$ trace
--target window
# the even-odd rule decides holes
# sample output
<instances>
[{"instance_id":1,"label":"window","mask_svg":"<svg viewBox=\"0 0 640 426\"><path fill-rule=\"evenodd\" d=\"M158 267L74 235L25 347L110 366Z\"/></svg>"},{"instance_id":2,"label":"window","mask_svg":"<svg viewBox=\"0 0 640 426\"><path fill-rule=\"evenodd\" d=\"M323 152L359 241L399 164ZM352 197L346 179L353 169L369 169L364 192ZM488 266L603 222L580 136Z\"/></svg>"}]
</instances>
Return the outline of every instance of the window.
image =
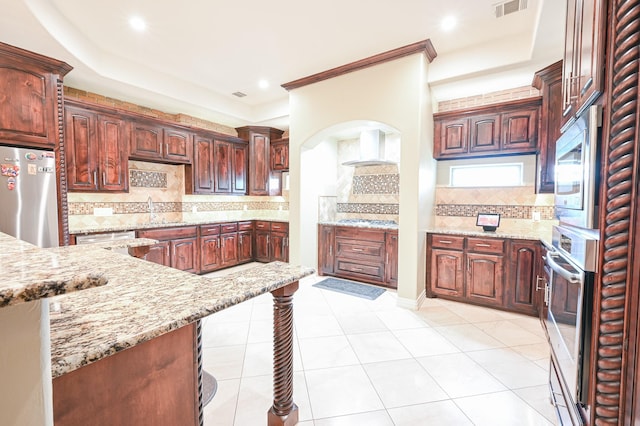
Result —
<instances>
[{"instance_id":1,"label":"window","mask_svg":"<svg viewBox=\"0 0 640 426\"><path fill-rule=\"evenodd\" d=\"M504 164L491 164L460 166L451 166L450 171L450 186L455 187L492 187L523 186L523 163L506 163Z\"/></svg>"}]
</instances>

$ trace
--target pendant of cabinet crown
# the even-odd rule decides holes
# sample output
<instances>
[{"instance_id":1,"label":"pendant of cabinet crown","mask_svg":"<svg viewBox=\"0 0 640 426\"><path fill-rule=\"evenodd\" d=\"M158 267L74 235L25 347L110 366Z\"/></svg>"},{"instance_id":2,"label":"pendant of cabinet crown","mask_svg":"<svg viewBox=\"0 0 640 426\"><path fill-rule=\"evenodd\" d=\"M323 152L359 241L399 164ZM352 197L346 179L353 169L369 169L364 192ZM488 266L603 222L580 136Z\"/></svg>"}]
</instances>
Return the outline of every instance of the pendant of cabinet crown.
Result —
<instances>
[{"instance_id":1,"label":"pendant of cabinet crown","mask_svg":"<svg viewBox=\"0 0 640 426\"><path fill-rule=\"evenodd\" d=\"M434 158L439 160L522 154L532 154L538 151L538 133L541 101L539 97L525 99L454 111L450 111L434 114Z\"/></svg>"},{"instance_id":2,"label":"pendant of cabinet crown","mask_svg":"<svg viewBox=\"0 0 640 426\"><path fill-rule=\"evenodd\" d=\"M567 6L565 36L565 47L562 76L562 128L564 129L596 100L603 90L604 78L607 2L596 0L567 0Z\"/></svg>"}]
</instances>

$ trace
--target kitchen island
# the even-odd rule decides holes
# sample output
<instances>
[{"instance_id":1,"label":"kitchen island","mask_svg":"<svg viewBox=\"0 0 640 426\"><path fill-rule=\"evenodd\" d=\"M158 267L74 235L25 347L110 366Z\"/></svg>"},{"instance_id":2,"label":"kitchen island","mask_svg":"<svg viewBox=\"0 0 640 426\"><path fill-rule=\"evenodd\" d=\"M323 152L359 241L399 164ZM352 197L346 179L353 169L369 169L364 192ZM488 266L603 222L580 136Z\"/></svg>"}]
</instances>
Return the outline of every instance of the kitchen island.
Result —
<instances>
[{"instance_id":1,"label":"kitchen island","mask_svg":"<svg viewBox=\"0 0 640 426\"><path fill-rule=\"evenodd\" d=\"M199 380L201 369L199 362L199 319L269 291L274 295L274 344L275 386L274 405L269 415L271 424L289 424L296 416L288 374L292 374L292 296L299 279L313 273L312 269L275 262L221 278L201 277L96 247L72 246L48 249L34 249L34 255L65 259L59 272L71 277L89 269L96 276L108 280L108 285L58 297L51 301L51 369L53 380L54 419L56 424L117 424L116 414L135 424L136 417L155 424L167 424L172 415L181 419L180 424L196 424L200 422ZM14 275L15 279L29 280L24 270L22 276ZM179 393L192 386L190 393ZM3 240L3 244L10 245L11 241Z\"/></svg>"}]
</instances>

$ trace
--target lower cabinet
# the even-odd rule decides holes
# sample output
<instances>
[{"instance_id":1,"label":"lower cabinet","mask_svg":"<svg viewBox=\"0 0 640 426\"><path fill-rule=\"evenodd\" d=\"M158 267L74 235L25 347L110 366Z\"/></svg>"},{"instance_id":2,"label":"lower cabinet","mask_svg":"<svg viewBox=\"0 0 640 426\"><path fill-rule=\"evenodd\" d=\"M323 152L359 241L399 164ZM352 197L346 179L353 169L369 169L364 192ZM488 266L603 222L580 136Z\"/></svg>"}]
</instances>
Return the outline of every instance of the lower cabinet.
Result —
<instances>
[{"instance_id":1,"label":"lower cabinet","mask_svg":"<svg viewBox=\"0 0 640 426\"><path fill-rule=\"evenodd\" d=\"M238 263L245 263L253 260L254 254L253 244L254 234L254 228L253 221L246 221L242 222L238 222Z\"/></svg>"},{"instance_id":2,"label":"lower cabinet","mask_svg":"<svg viewBox=\"0 0 640 426\"><path fill-rule=\"evenodd\" d=\"M143 258L143 259L188 272L198 272L199 254L197 231L197 227L191 226L189 227L179 227L137 231L137 238L146 238L158 240L159 243L151 247L150 251Z\"/></svg>"},{"instance_id":3,"label":"lower cabinet","mask_svg":"<svg viewBox=\"0 0 640 426\"><path fill-rule=\"evenodd\" d=\"M428 248L427 296L432 297L441 297L533 315L537 315L541 302L541 295L536 286L540 272L540 243L536 241L503 239L499 238L481 238L439 234L428 234Z\"/></svg>"},{"instance_id":4,"label":"lower cabinet","mask_svg":"<svg viewBox=\"0 0 640 426\"><path fill-rule=\"evenodd\" d=\"M319 275L328 275L396 288L397 284L397 250L398 244L397 231L382 229L327 225L319 225L318 232L318 265Z\"/></svg>"},{"instance_id":5,"label":"lower cabinet","mask_svg":"<svg viewBox=\"0 0 640 426\"><path fill-rule=\"evenodd\" d=\"M220 237L221 247L220 251L221 257L220 263L222 267L230 267L238 264L238 236L237 229L238 231L237 222L232 223L225 223L220 225L221 229L221 233Z\"/></svg>"},{"instance_id":6,"label":"lower cabinet","mask_svg":"<svg viewBox=\"0 0 640 426\"><path fill-rule=\"evenodd\" d=\"M261 262L268 262L277 261L288 262L289 258L289 246L288 223L282 222L255 221L255 260Z\"/></svg>"}]
</instances>

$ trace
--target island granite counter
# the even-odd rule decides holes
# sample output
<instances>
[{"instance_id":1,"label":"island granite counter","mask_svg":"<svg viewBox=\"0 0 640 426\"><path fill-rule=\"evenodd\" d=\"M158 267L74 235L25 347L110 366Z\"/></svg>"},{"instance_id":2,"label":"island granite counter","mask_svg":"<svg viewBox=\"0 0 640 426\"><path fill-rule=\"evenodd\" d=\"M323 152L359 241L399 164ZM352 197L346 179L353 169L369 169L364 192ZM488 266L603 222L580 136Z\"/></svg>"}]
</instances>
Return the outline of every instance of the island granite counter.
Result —
<instances>
[{"instance_id":1,"label":"island granite counter","mask_svg":"<svg viewBox=\"0 0 640 426\"><path fill-rule=\"evenodd\" d=\"M297 415L292 395L287 376L292 373L292 316L292 295L296 288L298 280L313 273L312 269L274 262L222 277L210 278L195 275L106 250L84 246L72 246L56 249L63 252L90 251L94 269L109 278L109 285L71 295L60 296L52 300L51 334L54 415L56 425L80 424L90 417L92 424L112 424L122 416L123 421L135 423L138 418L148 422L155 415L166 423L169 418L180 418L180 424L198 424L201 413L198 390L201 367L199 359L199 319L267 292L274 294L274 365L281 366L274 373L275 392L274 406L268 415L284 425L284 419Z\"/></svg>"}]
</instances>

